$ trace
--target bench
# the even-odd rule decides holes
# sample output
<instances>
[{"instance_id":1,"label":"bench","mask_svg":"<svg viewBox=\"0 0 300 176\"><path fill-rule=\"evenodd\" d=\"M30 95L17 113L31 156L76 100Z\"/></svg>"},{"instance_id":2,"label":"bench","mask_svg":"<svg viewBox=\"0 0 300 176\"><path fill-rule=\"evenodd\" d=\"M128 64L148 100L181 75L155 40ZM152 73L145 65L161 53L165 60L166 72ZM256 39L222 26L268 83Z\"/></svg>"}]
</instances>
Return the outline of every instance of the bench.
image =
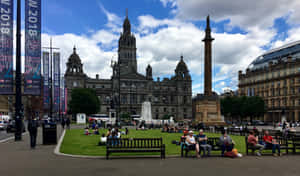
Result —
<instances>
[{"instance_id":1,"label":"bench","mask_svg":"<svg viewBox=\"0 0 300 176\"><path fill-rule=\"evenodd\" d=\"M293 150L293 147L288 145L290 144L289 143L287 139L282 137L275 137L276 141L279 143L280 147L281 150L285 150L287 155L289 152L289 150ZM252 145L248 143L248 136L245 136L246 150L246 154L249 155L249 150L253 150L252 151L253 154L256 149L252 146ZM259 136L259 141L263 141L263 136ZM264 148L264 150L272 150L272 148Z\"/></svg>"},{"instance_id":2,"label":"bench","mask_svg":"<svg viewBox=\"0 0 300 176\"><path fill-rule=\"evenodd\" d=\"M219 144L220 139L217 137L208 137L207 144L211 145L212 148L211 151L221 151L221 148ZM187 144L185 142L185 138L181 138L181 157L185 156L186 157L188 156L188 152L190 151ZM199 153L200 155L203 150L203 148L199 146ZM197 141L199 140L197 139L196 139Z\"/></svg>"},{"instance_id":3,"label":"bench","mask_svg":"<svg viewBox=\"0 0 300 176\"><path fill-rule=\"evenodd\" d=\"M300 149L300 136L293 136L292 138L293 152L295 155L297 153L297 149Z\"/></svg>"},{"instance_id":4,"label":"bench","mask_svg":"<svg viewBox=\"0 0 300 176\"><path fill-rule=\"evenodd\" d=\"M300 137L300 131L288 131L287 134L287 138L292 139L294 137Z\"/></svg>"},{"instance_id":5,"label":"bench","mask_svg":"<svg viewBox=\"0 0 300 176\"><path fill-rule=\"evenodd\" d=\"M228 128L227 132L228 134L237 135L244 136L245 134L245 130L240 130L240 128Z\"/></svg>"},{"instance_id":6,"label":"bench","mask_svg":"<svg viewBox=\"0 0 300 176\"><path fill-rule=\"evenodd\" d=\"M125 138L115 139L109 138L107 139L106 148L106 159L109 159L109 155L112 153L122 153L151 152L160 152L160 155L161 159L166 157L165 156L165 144L163 144L163 139L161 138Z\"/></svg>"}]
</instances>

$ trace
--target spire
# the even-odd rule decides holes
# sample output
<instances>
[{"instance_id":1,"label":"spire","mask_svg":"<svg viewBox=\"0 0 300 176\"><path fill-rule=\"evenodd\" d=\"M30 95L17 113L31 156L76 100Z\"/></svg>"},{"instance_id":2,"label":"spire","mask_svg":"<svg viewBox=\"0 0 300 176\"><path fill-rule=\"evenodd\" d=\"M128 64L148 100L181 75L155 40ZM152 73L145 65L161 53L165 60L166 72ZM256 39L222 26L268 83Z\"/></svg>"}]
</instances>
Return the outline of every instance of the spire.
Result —
<instances>
[{"instance_id":1,"label":"spire","mask_svg":"<svg viewBox=\"0 0 300 176\"><path fill-rule=\"evenodd\" d=\"M76 46L74 45L73 49L73 53L76 53Z\"/></svg>"},{"instance_id":2,"label":"spire","mask_svg":"<svg viewBox=\"0 0 300 176\"><path fill-rule=\"evenodd\" d=\"M179 61L183 61L183 54L181 54L181 60Z\"/></svg>"},{"instance_id":3,"label":"spire","mask_svg":"<svg viewBox=\"0 0 300 176\"><path fill-rule=\"evenodd\" d=\"M206 22L207 29L208 27L210 30L210 18L208 14Z\"/></svg>"},{"instance_id":4,"label":"spire","mask_svg":"<svg viewBox=\"0 0 300 176\"><path fill-rule=\"evenodd\" d=\"M211 41L215 39L211 37L211 33L210 22L210 18L208 14L206 21L206 27L205 32L206 34L204 39L203 40L203 41L210 40Z\"/></svg>"},{"instance_id":5,"label":"spire","mask_svg":"<svg viewBox=\"0 0 300 176\"><path fill-rule=\"evenodd\" d=\"M126 34L130 34L131 32L131 27L130 22L128 18L128 9L126 9L126 17L123 24L123 33Z\"/></svg>"}]
</instances>

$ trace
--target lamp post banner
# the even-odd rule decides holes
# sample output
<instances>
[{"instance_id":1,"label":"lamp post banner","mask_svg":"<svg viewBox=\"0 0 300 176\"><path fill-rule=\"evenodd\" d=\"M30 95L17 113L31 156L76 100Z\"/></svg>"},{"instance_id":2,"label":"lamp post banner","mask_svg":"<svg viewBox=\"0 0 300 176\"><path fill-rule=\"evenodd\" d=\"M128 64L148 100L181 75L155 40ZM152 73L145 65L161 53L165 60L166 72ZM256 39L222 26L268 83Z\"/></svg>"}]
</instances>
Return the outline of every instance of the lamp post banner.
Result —
<instances>
[{"instance_id":1,"label":"lamp post banner","mask_svg":"<svg viewBox=\"0 0 300 176\"><path fill-rule=\"evenodd\" d=\"M65 103L64 105L65 100L65 96L64 85L65 85L64 81L64 77L62 77L61 81L60 92L61 90L60 95L61 98L60 103L61 101L60 106L60 113L63 114L64 114L65 110L64 112L65 107Z\"/></svg>"},{"instance_id":2,"label":"lamp post banner","mask_svg":"<svg viewBox=\"0 0 300 176\"><path fill-rule=\"evenodd\" d=\"M15 0L1 0L0 3L0 57L0 94L13 94L13 18L14 8L13 1Z\"/></svg>"},{"instance_id":3,"label":"lamp post banner","mask_svg":"<svg viewBox=\"0 0 300 176\"><path fill-rule=\"evenodd\" d=\"M53 62L54 68L54 110L55 112L59 112L60 98L60 53L53 53L53 57L54 63Z\"/></svg>"},{"instance_id":4,"label":"lamp post banner","mask_svg":"<svg viewBox=\"0 0 300 176\"><path fill-rule=\"evenodd\" d=\"M63 88L65 89L64 98L64 114L67 114L67 109L68 111L67 106L68 108L67 104L68 100L68 95L67 88Z\"/></svg>"},{"instance_id":5,"label":"lamp post banner","mask_svg":"<svg viewBox=\"0 0 300 176\"><path fill-rule=\"evenodd\" d=\"M41 91L41 0L25 0L25 62L24 85L24 94L33 95L40 95Z\"/></svg>"},{"instance_id":6,"label":"lamp post banner","mask_svg":"<svg viewBox=\"0 0 300 176\"><path fill-rule=\"evenodd\" d=\"M43 95L44 109L49 109L50 94L49 93L49 52L43 52L43 76L44 80L43 78L44 85L43 83L44 88L43 91Z\"/></svg>"}]
</instances>

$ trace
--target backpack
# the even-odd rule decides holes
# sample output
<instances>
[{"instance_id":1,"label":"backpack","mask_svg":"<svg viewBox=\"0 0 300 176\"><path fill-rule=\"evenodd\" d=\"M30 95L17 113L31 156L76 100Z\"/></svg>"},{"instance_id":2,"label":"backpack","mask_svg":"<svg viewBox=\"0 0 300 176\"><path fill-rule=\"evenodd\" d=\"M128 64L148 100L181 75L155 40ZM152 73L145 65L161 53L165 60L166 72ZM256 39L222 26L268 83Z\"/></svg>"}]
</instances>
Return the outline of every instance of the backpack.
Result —
<instances>
[{"instance_id":1,"label":"backpack","mask_svg":"<svg viewBox=\"0 0 300 176\"><path fill-rule=\"evenodd\" d=\"M225 152L224 155L226 157L235 158L238 156L232 151L227 151L229 152Z\"/></svg>"}]
</instances>

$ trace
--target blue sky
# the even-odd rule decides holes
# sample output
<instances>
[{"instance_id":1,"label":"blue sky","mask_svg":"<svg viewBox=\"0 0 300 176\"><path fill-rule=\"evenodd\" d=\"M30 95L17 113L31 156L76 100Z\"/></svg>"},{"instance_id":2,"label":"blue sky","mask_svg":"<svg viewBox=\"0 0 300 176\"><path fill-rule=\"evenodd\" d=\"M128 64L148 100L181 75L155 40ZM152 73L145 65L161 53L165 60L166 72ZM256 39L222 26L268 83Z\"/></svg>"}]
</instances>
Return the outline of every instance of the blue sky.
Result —
<instances>
[{"instance_id":1,"label":"blue sky","mask_svg":"<svg viewBox=\"0 0 300 176\"><path fill-rule=\"evenodd\" d=\"M211 15L211 26L215 40L213 44L213 57L214 91L221 93L225 88L237 89L237 74L239 70L245 70L251 61L267 50L300 39L299 30L300 13L296 11L300 6L298 0L292 0L288 3L282 3L282 0L254 0L250 3L246 0L225 0L221 1L215 0L206 1L202 0L90 0L86 1L78 0L53 0L49 1L42 1L42 19L43 45L48 45L50 35L54 39L54 44L61 49L63 63L67 60L72 51L73 46L76 45L84 66L84 71L93 78L97 73L102 78L110 78L111 73L110 60L116 60L117 42L125 15L126 8L128 8L130 21L132 25L132 31L135 35L137 40L138 62L139 72L145 74L145 69L148 64L152 64L154 77L171 77L182 53L192 75L193 83L193 94L203 93L203 44L201 40L204 36L205 20L207 14ZM269 10L264 9L269 6ZM65 70L65 64L62 65Z\"/></svg>"}]
</instances>

